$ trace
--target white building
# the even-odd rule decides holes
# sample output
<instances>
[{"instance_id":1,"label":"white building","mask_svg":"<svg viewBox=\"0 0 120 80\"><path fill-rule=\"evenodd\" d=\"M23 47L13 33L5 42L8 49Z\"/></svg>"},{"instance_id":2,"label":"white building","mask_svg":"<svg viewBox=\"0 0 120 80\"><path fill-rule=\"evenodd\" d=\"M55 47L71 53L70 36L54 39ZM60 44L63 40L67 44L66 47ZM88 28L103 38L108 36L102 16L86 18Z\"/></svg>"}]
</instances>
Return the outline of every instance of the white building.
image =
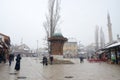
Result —
<instances>
[{"instance_id":1,"label":"white building","mask_svg":"<svg viewBox=\"0 0 120 80\"><path fill-rule=\"evenodd\" d=\"M14 46L13 50L14 48L14 52L21 52L26 53L30 53L30 49L26 44L23 44L19 45Z\"/></svg>"}]
</instances>

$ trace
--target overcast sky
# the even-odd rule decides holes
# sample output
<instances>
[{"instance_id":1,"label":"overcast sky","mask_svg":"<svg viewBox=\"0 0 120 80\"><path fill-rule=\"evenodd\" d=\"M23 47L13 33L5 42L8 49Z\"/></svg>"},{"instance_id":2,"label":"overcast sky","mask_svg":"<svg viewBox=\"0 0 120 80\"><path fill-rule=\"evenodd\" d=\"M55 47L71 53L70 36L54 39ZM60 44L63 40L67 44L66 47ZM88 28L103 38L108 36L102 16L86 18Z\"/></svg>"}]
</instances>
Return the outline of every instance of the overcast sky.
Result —
<instances>
[{"instance_id":1,"label":"overcast sky","mask_svg":"<svg viewBox=\"0 0 120 80\"><path fill-rule=\"evenodd\" d=\"M103 29L105 35L105 39L107 43L108 41L107 20L107 13L109 12L111 20L112 25L113 37L115 41L116 39L116 35L119 34L120 34L120 0L61 0L61 11L60 13L61 17L60 19L61 23L59 26L63 35L64 36L68 38L74 38L77 40L75 41L80 41L82 44L87 45L95 42L94 34L96 25L97 25ZM37 39L38 41L38 46L41 47L44 45L45 31L43 27L43 23L45 20L45 15L47 14L48 0L0 0L0 33L6 34L6 35L10 36L12 45L13 44L20 44L21 40L23 40L23 43L27 44L30 48L37 48Z\"/></svg>"}]
</instances>

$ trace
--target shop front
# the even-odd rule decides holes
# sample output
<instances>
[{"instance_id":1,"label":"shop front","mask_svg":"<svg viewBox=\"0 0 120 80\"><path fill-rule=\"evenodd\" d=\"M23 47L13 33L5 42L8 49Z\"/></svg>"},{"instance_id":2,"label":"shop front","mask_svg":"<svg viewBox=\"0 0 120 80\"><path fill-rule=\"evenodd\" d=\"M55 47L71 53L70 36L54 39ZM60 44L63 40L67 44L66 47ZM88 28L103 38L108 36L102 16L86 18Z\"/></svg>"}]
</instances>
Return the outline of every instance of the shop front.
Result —
<instances>
[{"instance_id":1,"label":"shop front","mask_svg":"<svg viewBox=\"0 0 120 80\"><path fill-rule=\"evenodd\" d=\"M106 49L108 52L107 53L109 54L110 62L114 64L120 64L120 42L113 44L107 47Z\"/></svg>"}]
</instances>

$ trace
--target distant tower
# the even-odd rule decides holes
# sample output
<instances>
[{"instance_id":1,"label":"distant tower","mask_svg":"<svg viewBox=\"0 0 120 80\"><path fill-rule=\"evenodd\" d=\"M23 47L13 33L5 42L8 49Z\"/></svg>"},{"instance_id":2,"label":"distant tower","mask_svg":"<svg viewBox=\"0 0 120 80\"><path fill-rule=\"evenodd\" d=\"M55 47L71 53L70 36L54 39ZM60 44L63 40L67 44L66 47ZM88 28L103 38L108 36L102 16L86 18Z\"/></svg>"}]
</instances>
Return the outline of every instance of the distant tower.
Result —
<instances>
[{"instance_id":1,"label":"distant tower","mask_svg":"<svg viewBox=\"0 0 120 80\"><path fill-rule=\"evenodd\" d=\"M108 12L107 18L108 22L107 27L108 25L108 30L109 40L110 44L113 40L112 33L112 26L109 13Z\"/></svg>"},{"instance_id":2,"label":"distant tower","mask_svg":"<svg viewBox=\"0 0 120 80\"><path fill-rule=\"evenodd\" d=\"M104 33L102 29L102 28L101 26L100 33L100 48L104 48L105 46L105 40Z\"/></svg>"},{"instance_id":3,"label":"distant tower","mask_svg":"<svg viewBox=\"0 0 120 80\"><path fill-rule=\"evenodd\" d=\"M98 50L99 48L99 39L98 34L99 36L99 28L100 27L96 26L95 33L95 46L96 44L95 50Z\"/></svg>"}]
</instances>

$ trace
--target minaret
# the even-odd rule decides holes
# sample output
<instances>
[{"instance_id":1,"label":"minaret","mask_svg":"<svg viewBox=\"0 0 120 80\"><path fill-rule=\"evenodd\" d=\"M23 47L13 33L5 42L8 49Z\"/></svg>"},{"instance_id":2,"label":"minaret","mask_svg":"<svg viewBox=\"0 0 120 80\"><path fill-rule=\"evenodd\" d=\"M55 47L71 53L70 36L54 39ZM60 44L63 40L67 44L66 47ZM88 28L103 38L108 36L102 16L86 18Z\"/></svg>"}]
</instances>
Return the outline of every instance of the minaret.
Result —
<instances>
[{"instance_id":1,"label":"minaret","mask_svg":"<svg viewBox=\"0 0 120 80\"><path fill-rule=\"evenodd\" d=\"M102 28L101 26L100 33L100 48L104 48L105 46L105 40L104 33L102 29Z\"/></svg>"},{"instance_id":2,"label":"minaret","mask_svg":"<svg viewBox=\"0 0 120 80\"><path fill-rule=\"evenodd\" d=\"M108 12L107 18L108 22L107 27L108 25L108 30L109 42L111 43L113 41L112 32L112 26L109 13Z\"/></svg>"},{"instance_id":3,"label":"minaret","mask_svg":"<svg viewBox=\"0 0 120 80\"><path fill-rule=\"evenodd\" d=\"M99 28L100 27L96 26L95 33L95 46L96 44L95 50L98 50L99 48L99 39L98 34L99 36Z\"/></svg>"}]
</instances>

